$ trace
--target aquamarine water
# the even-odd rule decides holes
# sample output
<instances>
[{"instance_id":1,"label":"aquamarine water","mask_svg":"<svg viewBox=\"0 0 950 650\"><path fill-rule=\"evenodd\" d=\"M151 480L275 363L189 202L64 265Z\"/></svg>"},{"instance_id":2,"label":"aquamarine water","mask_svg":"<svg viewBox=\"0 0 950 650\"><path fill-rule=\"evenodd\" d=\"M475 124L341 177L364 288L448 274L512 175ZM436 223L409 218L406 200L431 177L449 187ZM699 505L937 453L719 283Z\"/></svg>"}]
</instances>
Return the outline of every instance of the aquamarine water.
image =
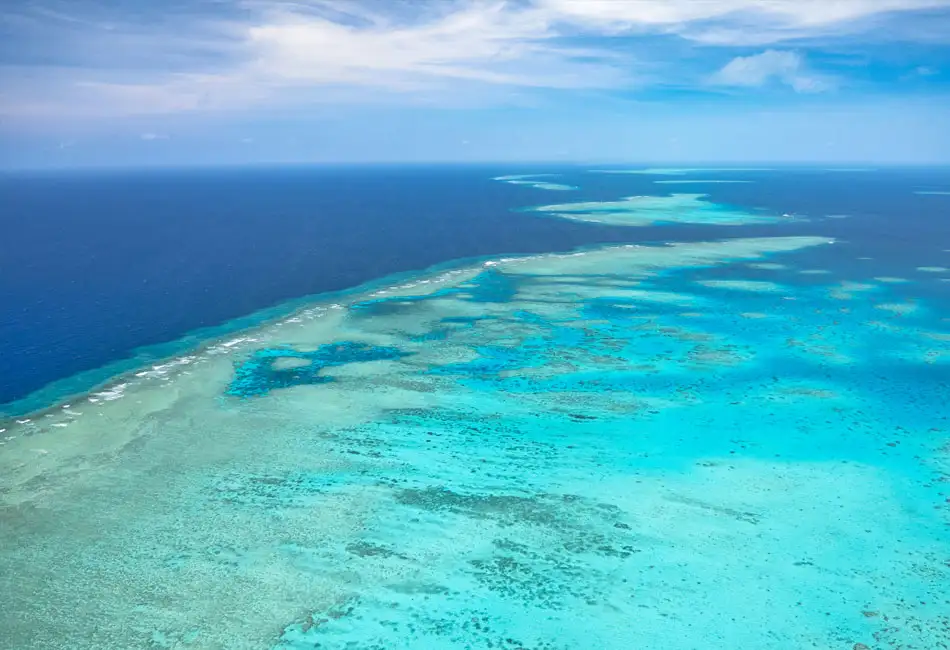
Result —
<instances>
[{"instance_id":1,"label":"aquamarine water","mask_svg":"<svg viewBox=\"0 0 950 650\"><path fill-rule=\"evenodd\" d=\"M2 648L503 649L507 650L756 648L935 649L950 645L950 317L946 300L950 244L934 240L905 268L883 267L852 242L820 234L785 235L781 217L676 194L631 207L628 200L539 208L538 218L608 218L637 226L646 218L672 223L666 241L464 262L391 285L360 288L134 372L64 404L5 423L0 458L0 563ZM703 241L676 241L679 223L721 225L720 234ZM739 224L758 226L760 235L735 236Z\"/></svg>"},{"instance_id":2,"label":"aquamarine water","mask_svg":"<svg viewBox=\"0 0 950 650\"><path fill-rule=\"evenodd\" d=\"M531 210L552 216L572 220L620 226L641 226L678 223L732 226L775 222L777 217L710 201L704 194L682 194L678 193L667 196L630 196L617 201L577 202L537 206Z\"/></svg>"},{"instance_id":3,"label":"aquamarine water","mask_svg":"<svg viewBox=\"0 0 950 650\"><path fill-rule=\"evenodd\" d=\"M555 176L558 174L548 174L506 175L494 178L494 180L513 185L521 185L537 189L557 191L567 191L579 189L577 187L561 183L555 183L539 179Z\"/></svg>"}]
</instances>

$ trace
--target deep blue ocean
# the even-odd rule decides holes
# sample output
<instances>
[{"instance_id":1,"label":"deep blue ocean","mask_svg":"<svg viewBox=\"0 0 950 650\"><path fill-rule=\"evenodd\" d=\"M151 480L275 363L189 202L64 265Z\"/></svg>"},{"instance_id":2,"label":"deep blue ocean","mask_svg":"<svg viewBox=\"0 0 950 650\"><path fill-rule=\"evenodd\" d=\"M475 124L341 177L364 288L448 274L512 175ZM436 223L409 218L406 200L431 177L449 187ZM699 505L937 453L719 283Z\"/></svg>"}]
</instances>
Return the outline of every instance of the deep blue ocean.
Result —
<instances>
[{"instance_id":1,"label":"deep blue ocean","mask_svg":"<svg viewBox=\"0 0 950 650\"><path fill-rule=\"evenodd\" d=\"M40 407L62 395L86 389L139 362L173 353L206 337L242 326L236 319L270 309L286 309L289 301L465 258L500 254L560 251L601 243L704 239L775 234L829 235L860 246L881 275L910 266L946 266L950 239L950 196L915 193L950 190L949 169L837 170L794 168L727 173L729 178L748 178L755 183L690 186L658 185L650 176L589 173L588 167L548 168L541 166L359 166L192 170L5 173L0 176L0 412L18 413ZM706 227L664 226L632 228L566 221L521 210L528 207L563 201L603 201L631 195L702 191L718 202L811 218L777 226ZM577 192L556 192L494 181L501 174L556 172L558 181L578 186ZM815 266L829 266L840 248L815 248ZM950 293L950 284L936 282L918 289L939 299Z\"/></svg>"}]
</instances>

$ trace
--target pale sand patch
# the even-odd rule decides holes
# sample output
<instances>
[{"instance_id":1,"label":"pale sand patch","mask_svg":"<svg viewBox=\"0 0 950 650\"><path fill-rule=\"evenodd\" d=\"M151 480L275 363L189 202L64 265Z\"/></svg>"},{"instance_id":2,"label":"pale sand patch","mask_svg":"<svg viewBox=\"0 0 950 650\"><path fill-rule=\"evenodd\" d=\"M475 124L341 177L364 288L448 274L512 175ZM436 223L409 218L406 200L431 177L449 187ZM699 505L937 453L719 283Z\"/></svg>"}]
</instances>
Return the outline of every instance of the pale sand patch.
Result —
<instances>
[{"instance_id":1,"label":"pale sand patch","mask_svg":"<svg viewBox=\"0 0 950 650\"><path fill-rule=\"evenodd\" d=\"M788 266L783 264L775 263L752 263L745 265L750 268L754 268L764 270L784 270L788 268Z\"/></svg>"},{"instance_id":2,"label":"pale sand patch","mask_svg":"<svg viewBox=\"0 0 950 650\"><path fill-rule=\"evenodd\" d=\"M884 303L882 304L875 305L876 308L897 314L902 315L913 313L919 309L919 305L915 303Z\"/></svg>"},{"instance_id":3,"label":"pale sand patch","mask_svg":"<svg viewBox=\"0 0 950 650\"><path fill-rule=\"evenodd\" d=\"M834 239L822 237L778 237L766 238L728 239L719 242L681 243L660 247L655 246L626 245L573 253L544 255L521 258L509 258L485 264L505 272L519 275L550 274L554 275L565 274L586 277L592 275L620 275L634 277L645 277L666 268L699 267L716 265L733 259L760 258L773 253L787 252L813 246L833 244Z\"/></svg>"},{"instance_id":4,"label":"pale sand patch","mask_svg":"<svg viewBox=\"0 0 950 650\"><path fill-rule=\"evenodd\" d=\"M278 357L271 363L271 367L276 370L287 370L300 368L309 366L313 363L309 359L290 357Z\"/></svg>"},{"instance_id":5,"label":"pale sand patch","mask_svg":"<svg viewBox=\"0 0 950 650\"><path fill-rule=\"evenodd\" d=\"M828 294L832 299L841 300L852 300L855 293L871 291L879 288L879 286L873 284L847 281L843 281L837 286L829 289Z\"/></svg>"},{"instance_id":6,"label":"pale sand patch","mask_svg":"<svg viewBox=\"0 0 950 650\"><path fill-rule=\"evenodd\" d=\"M626 226L645 226L656 223L702 223L727 226L757 223L771 223L777 219L773 216L761 214L712 202L703 194L674 194L670 196L630 196L617 201L581 202L546 205L535 207L531 211L544 213L550 216L572 220Z\"/></svg>"},{"instance_id":7,"label":"pale sand patch","mask_svg":"<svg viewBox=\"0 0 950 650\"><path fill-rule=\"evenodd\" d=\"M754 292L761 293L773 293L784 292L785 288L778 284L772 282L749 280L701 280L696 283L711 288Z\"/></svg>"},{"instance_id":8,"label":"pale sand patch","mask_svg":"<svg viewBox=\"0 0 950 650\"><path fill-rule=\"evenodd\" d=\"M880 283L891 284L895 284L906 283L911 282L905 278L886 276L882 276L880 277L874 277L873 279Z\"/></svg>"},{"instance_id":9,"label":"pale sand patch","mask_svg":"<svg viewBox=\"0 0 950 650\"><path fill-rule=\"evenodd\" d=\"M839 286L844 290L850 292L863 291L869 291L878 288L873 284L848 281L842 281Z\"/></svg>"}]
</instances>

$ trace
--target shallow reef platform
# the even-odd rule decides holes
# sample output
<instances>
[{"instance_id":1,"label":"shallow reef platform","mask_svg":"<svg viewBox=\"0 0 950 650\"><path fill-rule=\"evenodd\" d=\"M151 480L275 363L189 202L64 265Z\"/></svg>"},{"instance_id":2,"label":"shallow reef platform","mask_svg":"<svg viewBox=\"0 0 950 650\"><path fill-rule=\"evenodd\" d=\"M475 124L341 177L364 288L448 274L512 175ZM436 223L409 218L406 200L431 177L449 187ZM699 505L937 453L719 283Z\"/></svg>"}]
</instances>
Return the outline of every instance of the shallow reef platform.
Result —
<instances>
[{"instance_id":1,"label":"shallow reef platform","mask_svg":"<svg viewBox=\"0 0 950 650\"><path fill-rule=\"evenodd\" d=\"M539 180L547 177L558 176L555 174L528 174L524 175L510 175L500 176L493 179L494 180L513 185L519 185L531 187L537 189L556 191L569 191L578 189L576 186L559 183L555 183L544 180Z\"/></svg>"},{"instance_id":2,"label":"shallow reef platform","mask_svg":"<svg viewBox=\"0 0 950 650\"><path fill-rule=\"evenodd\" d=\"M667 196L633 196L614 201L579 202L538 206L530 209L548 216L578 221L618 226L647 226L657 224L698 224L720 226L735 226L773 223L781 219L775 216L732 207L705 199L707 195L678 193Z\"/></svg>"},{"instance_id":3,"label":"shallow reef platform","mask_svg":"<svg viewBox=\"0 0 950 650\"><path fill-rule=\"evenodd\" d=\"M7 422L0 459L0 626L4 648L188 648L529 650L751 648L764 650L942 648L950 638L950 323L939 307L908 293L909 283L843 280L828 269L814 269L804 252L838 243L822 237L775 237L647 246L615 246L569 253L490 260L419 276L396 286L358 291L142 370L62 406Z\"/></svg>"}]
</instances>

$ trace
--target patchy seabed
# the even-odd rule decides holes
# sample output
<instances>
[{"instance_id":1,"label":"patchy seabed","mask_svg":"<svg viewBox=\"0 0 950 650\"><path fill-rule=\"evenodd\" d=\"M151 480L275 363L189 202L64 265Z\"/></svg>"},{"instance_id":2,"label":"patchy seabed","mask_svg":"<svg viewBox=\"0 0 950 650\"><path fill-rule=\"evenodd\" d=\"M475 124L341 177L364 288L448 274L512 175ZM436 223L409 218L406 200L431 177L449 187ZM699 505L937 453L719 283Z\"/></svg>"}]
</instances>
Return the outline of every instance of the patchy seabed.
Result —
<instances>
[{"instance_id":1,"label":"patchy seabed","mask_svg":"<svg viewBox=\"0 0 950 650\"><path fill-rule=\"evenodd\" d=\"M846 281L799 264L801 252L836 243L820 237L774 237L654 246L622 246L477 263L321 305L139 372L69 404L4 425L0 472L0 582L6 595L0 623L9 648L255 648L464 649L939 648L950 640L950 444L948 434L949 317L888 278Z\"/></svg>"},{"instance_id":2,"label":"patchy seabed","mask_svg":"<svg viewBox=\"0 0 950 650\"><path fill-rule=\"evenodd\" d=\"M583 201L534 207L529 210L555 218L617 226L641 227L658 224L696 224L722 226L736 226L773 223L782 220L775 216L710 201L705 194L686 194L678 193L665 196L633 196L614 201Z\"/></svg>"}]
</instances>

